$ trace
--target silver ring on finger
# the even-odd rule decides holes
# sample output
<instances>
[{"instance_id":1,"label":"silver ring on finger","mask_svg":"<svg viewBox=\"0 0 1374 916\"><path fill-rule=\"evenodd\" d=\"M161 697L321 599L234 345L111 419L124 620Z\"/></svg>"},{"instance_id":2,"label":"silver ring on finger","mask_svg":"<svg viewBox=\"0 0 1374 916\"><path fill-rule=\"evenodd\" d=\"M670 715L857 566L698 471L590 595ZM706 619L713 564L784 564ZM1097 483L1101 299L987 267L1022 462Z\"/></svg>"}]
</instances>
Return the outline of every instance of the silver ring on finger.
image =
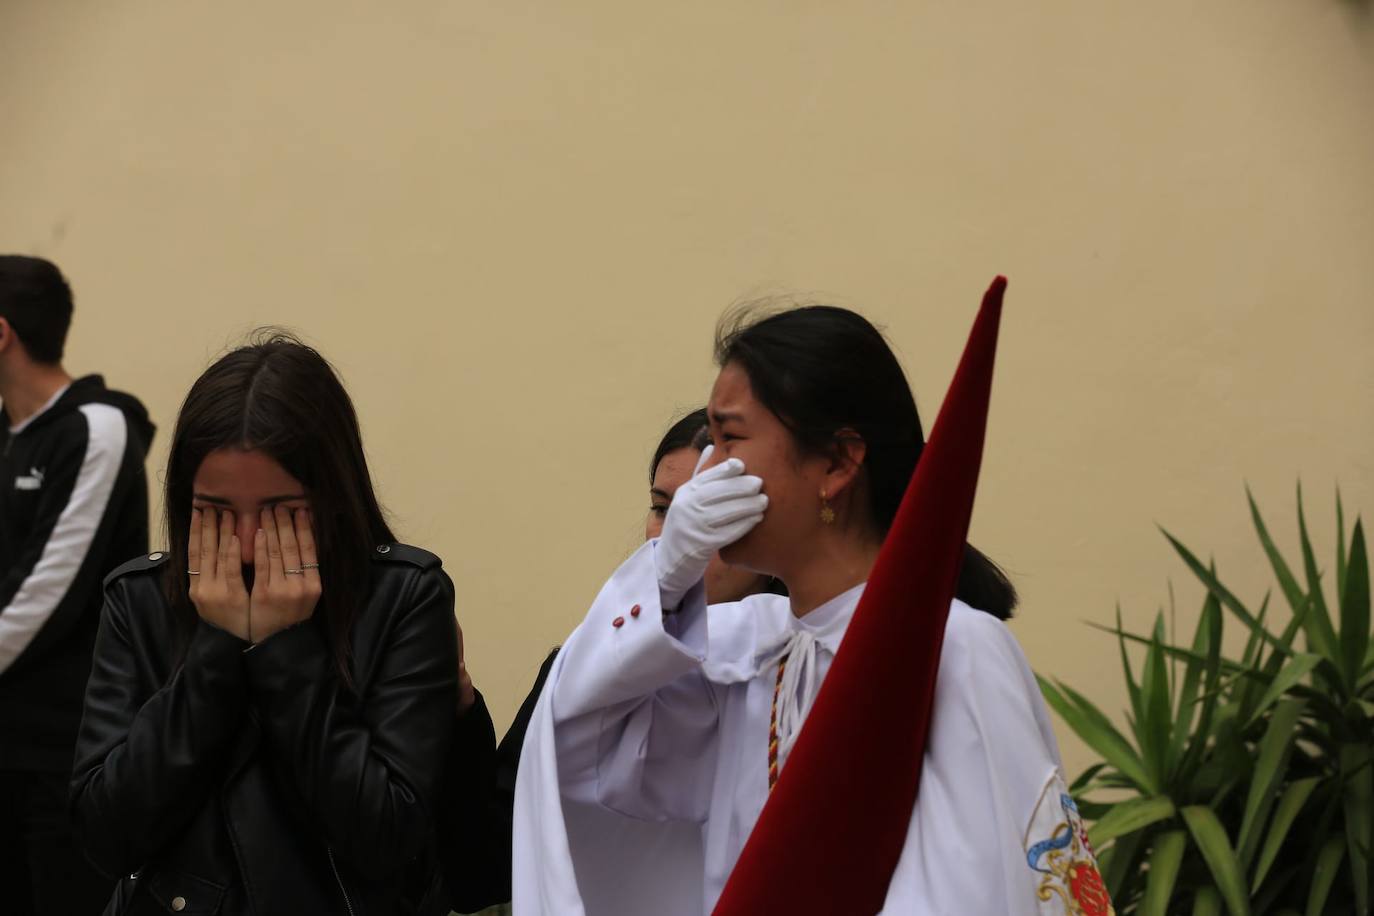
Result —
<instances>
[{"instance_id":1,"label":"silver ring on finger","mask_svg":"<svg viewBox=\"0 0 1374 916\"><path fill-rule=\"evenodd\" d=\"M303 575L304 571L303 568L297 567L299 568L285 569L283 572L287 575Z\"/></svg>"},{"instance_id":2,"label":"silver ring on finger","mask_svg":"<svg viewBox=\"0 0 1374 916\"><path fill-rule=\"evenodd\" d=\"M202 573L196 570L192 570L188 569L186 573L190 576L198 576Z\"/></svg>"},{"instance_id":3,"label":"silver ring on finger","mask_svg":"<svg viewBox=\"0 0 1374 916\"><path fill-rule=\"evenodd\" d=\"M321 568L319 563L303 563L301 567L304 570L313 569L317 570Z\"/></svg>"}]
</instances>

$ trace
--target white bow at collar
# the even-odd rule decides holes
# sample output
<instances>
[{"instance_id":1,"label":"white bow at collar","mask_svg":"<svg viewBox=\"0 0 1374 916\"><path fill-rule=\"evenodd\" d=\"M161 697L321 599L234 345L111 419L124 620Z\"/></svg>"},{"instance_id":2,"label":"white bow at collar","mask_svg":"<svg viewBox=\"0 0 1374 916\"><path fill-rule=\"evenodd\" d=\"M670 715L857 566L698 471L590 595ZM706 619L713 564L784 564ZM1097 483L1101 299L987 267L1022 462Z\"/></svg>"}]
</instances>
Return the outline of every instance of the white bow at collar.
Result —
<instances>
[{"instance_id":1,"label":"white bow at collar","mask_svg":"<svg viewBox=\"0 0 1374 916\"><path fill-rule=\"evenodd\" d=\"M806 718L818 694L820 685L820 653L825 652L832 658L838 649L863 589L861 585L838 596L810 613L804 619L790 618L790 632L782 642L756 656L756 673L766 671L785 660L781 683L777 688L778 761L782 764L798 738Z\"/></svg>"},{"instance_id":2,"label":"white bow at collar","mask_svg":"<svg viewBox=\"0 0 1374 916\"><path fill-rule=\"evenodd\" d=\"M780 683L777 687L776 710L779 766L785 761L800 734L802 726L814 702L819 687L818 652L821 643L809 629L799 629L777 650L775 659L770 660L768 667L775 663L785 664Z\"/></svg>"}]
</instances>

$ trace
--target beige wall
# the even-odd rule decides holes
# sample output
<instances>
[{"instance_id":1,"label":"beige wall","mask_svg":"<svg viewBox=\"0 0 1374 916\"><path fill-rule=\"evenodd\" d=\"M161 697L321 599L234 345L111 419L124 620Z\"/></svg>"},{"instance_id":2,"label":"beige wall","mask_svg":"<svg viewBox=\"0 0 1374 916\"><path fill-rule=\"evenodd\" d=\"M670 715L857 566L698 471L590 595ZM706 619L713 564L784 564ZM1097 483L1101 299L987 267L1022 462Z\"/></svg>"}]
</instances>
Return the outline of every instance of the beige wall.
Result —
<instances>
[{"instance_id":1,"label":"beige wall","mask_svg":"<svg viewBox=\"0 0 1374 916\"><path fill-rule=\"evenodd\" d=\"M731 299L766 287L836 295L889 327L928 418L933 418L983 286L999 270L1011 278L989 450L974 537L1014 572L1026 602L1015 631L1038 670L1060 673L1115 708L1123 704L1113 644L1080 623L1107 619L1116 600L1141 628L1175 579L1189 625L1199 596L1153 526L1161 522L1216 559L1256 598L1263 581L1242 498L1247 479L1288 537L1294 479L1307 481L1325 544L1336 480L1352 505L1373 513L1374 24L1367 5L1339 0L1244 0L1028 4L504 2L243 2L0 0L0 249L42 252L63 264L80 297L69 363L144 396L164 431L149 467L158 472L178 401L206 361L250 326L272 322L300 328L339 364L357 400L382 493L404 537L440 552L455 579L474 672L504 727L546 650L576 623L601 581L640 538L649 451L671 414L706 397L712 324ZM1089 759L1077 743L1065 742L1072 770Z\"/></svg>"}]
</instances>

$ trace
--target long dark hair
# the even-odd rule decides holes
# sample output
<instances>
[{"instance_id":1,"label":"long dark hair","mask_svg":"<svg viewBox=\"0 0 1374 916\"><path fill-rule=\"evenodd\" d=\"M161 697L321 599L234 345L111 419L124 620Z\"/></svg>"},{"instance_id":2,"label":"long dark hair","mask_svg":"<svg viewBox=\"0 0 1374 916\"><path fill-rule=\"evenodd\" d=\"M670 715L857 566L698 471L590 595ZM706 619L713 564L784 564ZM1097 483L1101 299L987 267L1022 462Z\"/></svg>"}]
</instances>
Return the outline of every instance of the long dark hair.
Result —
<instances>
[{"instance_id":1,"label":"long dark hair","mask_svg":"<svg viewBox=\"0 0 1374 916\"><path fill-rule=\"evenodd\" d=\"M377 545L395 541L373 490L354 406L334 370L319 353L287 332L266 328L253 334L248 345L232 350L212 364L194 383L181 408L173 434L165 480L166 525L170 556L163 579L167 599L189 629L197 617L188 595L187 548L194 476L207 455L221 448L255 449L267 454L304 485L311 505L323 592L315 617L322 616L342 681L349 684L350 633L370 591L370 556Z\"/></svg>"},{"instance_id":2,"label":"long dark hair","mask_svg":"<svg viewBox=\"0 0 1374 916\"><path fill-rule=\"evenodd\" d=\"M817 304L759 316L759 306L746 305L729 311L716 330L715 357L718 366L737 365L747 374L754 396L788 428L802 453L833 454L839 431L852 428L867 444L863 468L866 478L871 522L880 534L887 534L924 446L923 428L911 390L899 362L882 335L868 320L848 309ZM1018 600L1015 588L999 567L970 544L966 546L956 597L1003 620L1011 616Z\"/></svg>"}]
</instances>

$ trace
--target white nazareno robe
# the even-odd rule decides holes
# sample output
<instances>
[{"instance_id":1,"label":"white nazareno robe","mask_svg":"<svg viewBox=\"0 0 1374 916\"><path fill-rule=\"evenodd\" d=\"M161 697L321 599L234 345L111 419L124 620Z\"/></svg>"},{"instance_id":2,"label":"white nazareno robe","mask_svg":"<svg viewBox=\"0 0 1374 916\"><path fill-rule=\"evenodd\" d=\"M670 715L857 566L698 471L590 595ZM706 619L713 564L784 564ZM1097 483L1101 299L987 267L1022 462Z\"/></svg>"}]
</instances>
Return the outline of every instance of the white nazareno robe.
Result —
<instances>
[{"instance_id":1,"label":"white nazareno robe","mask_svg":"<svg viewBox=\"0 0 1374 916\"><path fill-rule=\"evenodd\" d=\"M650 541L615 572L554 663L527 733L516 791L513 891L515 916L553 916L709 913L768 797L768 748L778 660L785 648L811 644L814 677L797 682L793 708L805 712L826 674L862 592L859 585L798 620L785 597L762 595L707 608L699 585L675 615L661 612ZM1065 787L1057 745L1037 684L1013 636L1000 620L955 601L947 625L920 788L904 847L889 887L883 914L1034 916L1057 914L1104 916L1110 911L1082 826Z\"/></svg>"}]
</instances>

